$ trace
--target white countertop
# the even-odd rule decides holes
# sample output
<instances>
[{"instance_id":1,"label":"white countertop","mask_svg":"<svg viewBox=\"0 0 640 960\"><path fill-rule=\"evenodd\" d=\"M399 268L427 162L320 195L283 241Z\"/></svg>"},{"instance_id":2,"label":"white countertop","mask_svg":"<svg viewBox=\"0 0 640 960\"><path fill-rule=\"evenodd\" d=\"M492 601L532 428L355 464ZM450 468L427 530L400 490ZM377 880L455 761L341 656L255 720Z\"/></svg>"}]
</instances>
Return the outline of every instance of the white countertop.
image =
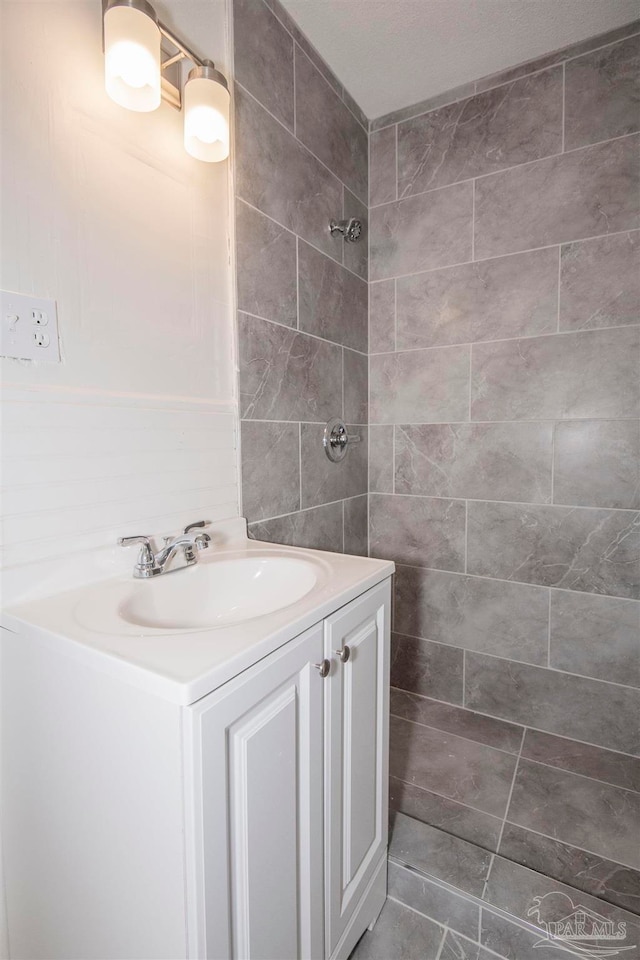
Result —
<instances>
[{"instance_id":1,"label":"white countertop","mask_svg":"<svg viewBox=\"0 0 640 960\"><path fill-rule=\"evenodd\" d=\"M26 634L92 667L179 705L191 704L392 574L395 568L393 562L291 547L236 537L202 554L199 563L204 564L229 557L267 555L305 557L323 565L325 574L320 583L299 601L277 611L236 625L151 636L136 636L90 630L79 621L74 612L92 591L130 580L132 573L10 606L2 612L1 626L15 633ZM189 576L189 569L175 576Z\"/></svg>"}]
</instances>

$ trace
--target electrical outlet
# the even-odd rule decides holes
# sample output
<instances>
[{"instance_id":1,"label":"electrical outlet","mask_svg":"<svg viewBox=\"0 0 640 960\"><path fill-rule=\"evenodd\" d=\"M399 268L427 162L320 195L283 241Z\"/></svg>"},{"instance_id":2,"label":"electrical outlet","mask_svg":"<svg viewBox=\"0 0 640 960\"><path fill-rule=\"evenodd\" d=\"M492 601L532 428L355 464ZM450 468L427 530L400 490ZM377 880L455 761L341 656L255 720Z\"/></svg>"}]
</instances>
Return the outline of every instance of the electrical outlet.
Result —
<instances>
[{"instance_id":1,"label":"electrical outlet","mask_svg":"<svg viewBox=\"0 0 640 960\"><path fill-rule=\"evenodd\" d=\"M0 356L39 361L60 362L56 305L55 301L10 292L0 291Z\"/></svg>"}]
</instances>

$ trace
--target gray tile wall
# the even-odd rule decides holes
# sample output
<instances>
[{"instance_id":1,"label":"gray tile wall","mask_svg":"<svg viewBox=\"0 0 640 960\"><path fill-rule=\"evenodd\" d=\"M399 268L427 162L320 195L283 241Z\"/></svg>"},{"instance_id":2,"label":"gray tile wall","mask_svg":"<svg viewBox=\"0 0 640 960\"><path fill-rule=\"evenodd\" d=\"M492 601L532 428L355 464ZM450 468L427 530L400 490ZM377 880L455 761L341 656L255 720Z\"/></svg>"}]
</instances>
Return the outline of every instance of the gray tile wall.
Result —
<instances>
[{"instance_id":1,"label":"gray tile wall","mask_svg":"<svg viewBox=\"0 0 640 960\"><path fill-rule=\"evenodd\" d=\"M375 122L370 135L370 553L396 560L392 681L391 797L394 809L630 910L640 909L640 876L637 843L640 802L640 505L640 23L622 32L586 43Z\"/></svg>"},{"instance_id":2,"label":"gray tile wall","mask_svg":"<svg viewBox=\"0 0 640 960\"><path fill-rule=\"evenodd\" d=\"M329 236L329 219L353 216L368 220L368 123L342 86L276 0L234 0L237 277L243 507L251 537L342 552L367 554L368 290L368 240L349 246ZM339 415L364 439L341 464L331 464L321 448L324 422Z\"/></svg>"}]
</instances>

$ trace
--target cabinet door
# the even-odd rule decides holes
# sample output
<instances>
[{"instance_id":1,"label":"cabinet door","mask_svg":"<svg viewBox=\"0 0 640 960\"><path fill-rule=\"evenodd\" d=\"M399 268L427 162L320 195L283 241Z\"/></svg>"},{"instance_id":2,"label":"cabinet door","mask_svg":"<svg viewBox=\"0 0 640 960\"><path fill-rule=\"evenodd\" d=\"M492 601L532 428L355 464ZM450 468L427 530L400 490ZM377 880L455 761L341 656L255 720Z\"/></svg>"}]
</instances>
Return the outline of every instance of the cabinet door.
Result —
<instances>
[{"instance_id":1,"label":"cabinet door","mask_svg":"<svg viewBox=\"0 0 640 960\"><path fill-rule=\"evenodd\" d=\"M191 919L190 956L232 960L293 960L323 957L323 816L322 812L323 698L325 681L314 665L322 660L323 641L321 623L187 710L187 740L191 753L191 769L187 771L187 824L192 810L189 876L196 897L195 912Z\"/></svg>"},{"instance_id":2,"label":"cabinet door","mask_svg":"<svg viewBox=\"0 0 640 960\"><path fill-rule=\"evenodd\" d=\"M325 695L325 834L327 922L326 931L327 956L333 955L386 849L388 805L388 728L390 579L348 605L325 621L325 657L333 657L332 671Z\"/></svg>"}]
</instances>

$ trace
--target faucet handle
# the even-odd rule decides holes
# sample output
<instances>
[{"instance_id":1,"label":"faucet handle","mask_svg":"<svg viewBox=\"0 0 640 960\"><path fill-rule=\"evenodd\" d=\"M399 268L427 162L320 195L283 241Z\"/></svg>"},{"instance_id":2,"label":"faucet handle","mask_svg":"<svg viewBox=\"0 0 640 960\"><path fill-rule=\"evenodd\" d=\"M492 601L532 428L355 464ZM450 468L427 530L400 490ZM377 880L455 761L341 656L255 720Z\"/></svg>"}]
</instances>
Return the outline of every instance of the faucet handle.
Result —
<instances>
[{"instance_id":1,"label":"faucet handle","mask_svg":"<svg viewBox=\"0 0 640 960\"><path fill-rule=\"evenodd\" d=\"M145 545L150 548L151 544L151 538L147 536L137 535L136 536L122 537L118 538L118 545L122 546L126 546L137 543L141 543Z\"/></svg>"},{"instance_id":2,"label":"faucet handle","mask_svg":"<svg viewBox=\"0 0 640 960\"><path fill-rule=\"evenodd\" d=\"M122 546L126 546L138 543L142 544L140 553L136 567L141 568L153 567L154 559L151 544L151 537L139 535L138 536L122 537L118 538L118 545Z\"/></svg>"},{"instance_id":3,"label":"faucet handle","mask_svg":"<svg viewBox=\"0 0 640 960\"><path fill-rule=\"evenodd\" d=\"M184 528L183 534L185 535L189 533L192 529L199 528L203 528L210 522L205 520L195 522L188 525Z\"/></svg>"}]
</instances>

